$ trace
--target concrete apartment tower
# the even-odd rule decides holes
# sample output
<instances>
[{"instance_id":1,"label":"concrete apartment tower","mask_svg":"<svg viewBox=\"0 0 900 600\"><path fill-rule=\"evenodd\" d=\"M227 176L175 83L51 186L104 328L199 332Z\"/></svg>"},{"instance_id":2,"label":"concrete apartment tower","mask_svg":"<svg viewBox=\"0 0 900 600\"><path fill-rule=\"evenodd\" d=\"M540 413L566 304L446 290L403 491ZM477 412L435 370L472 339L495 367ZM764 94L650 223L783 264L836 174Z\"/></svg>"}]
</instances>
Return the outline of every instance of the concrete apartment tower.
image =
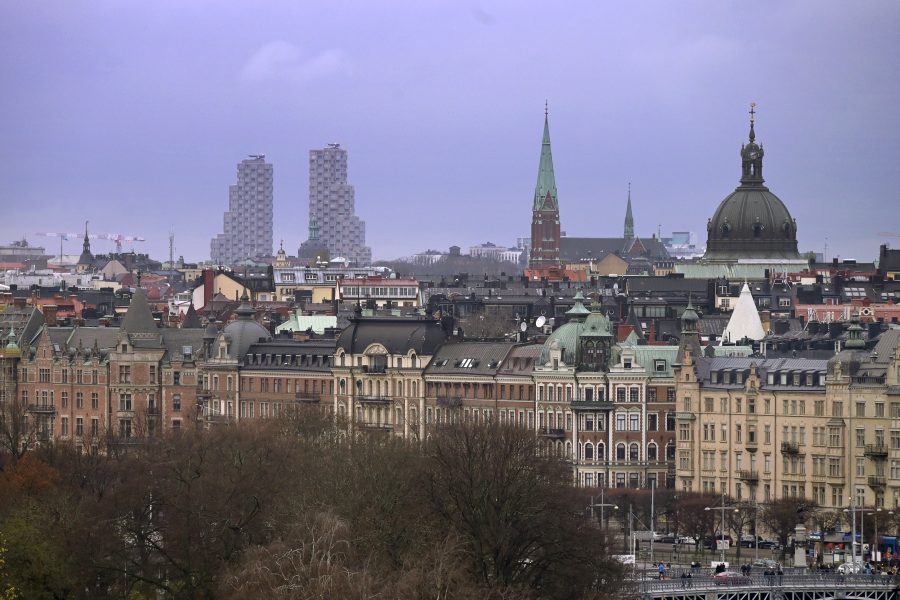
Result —
<instances>
[{"instance_id":1,"label":"concrete apartment tower","mask_svg":"<svg viewBox=\"0 0 900 600\"><path fill-rule=\"evenodd\" d=\"M310 151L309 170L309 218L310 228L309 239L301 246L300 255L314 254L317 248L325 248L332 259L342 257L361 265L371 264L371 249L365 245L365 222L355 215L355 188L347 182L347 151L341 148L339 144L329 144L323 149Z\"/></svg>"},{"instance_id":2,"label":"concrete apartment tower","mask_svg":"<svg viewBox=\"0 0 900 600\"><path fill-rule=\"evenodd\" d=\"M229 186L229 208L224 214L224 232L211 239L211 257L214 262L221 264L231 264L249 258L255 259L272 256L273 250L273 165L265 161L264 155L252 155L238 164L236 184Z\"/></svg>"}]
</instances>

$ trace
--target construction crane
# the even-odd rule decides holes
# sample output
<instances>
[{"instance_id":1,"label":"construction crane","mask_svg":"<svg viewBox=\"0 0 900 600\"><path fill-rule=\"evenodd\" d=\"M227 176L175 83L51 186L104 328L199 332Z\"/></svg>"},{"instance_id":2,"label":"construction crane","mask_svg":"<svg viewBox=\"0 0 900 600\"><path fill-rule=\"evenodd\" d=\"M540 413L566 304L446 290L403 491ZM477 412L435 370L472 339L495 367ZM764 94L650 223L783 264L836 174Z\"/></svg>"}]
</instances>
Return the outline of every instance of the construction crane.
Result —
<instances>
[{"instance_id":1,"label":"construction crane","mask_svg":"<svg viewBox=\"0 0 900 600\"><path fill-rule=\"evenodd\" d=\"M63 241L81 239L83 235L91 239L96 239L113 241L116 245L116 252L121 254L123 242L143 242L147 240L140 236L117 233L88 234L86 230L85 234L69 232L38 232L37 235L47 237L59 237L61 246Z\"/></svg>"},{"instance_id":2,"label":"construction crane","mask_svg":"<svg viewBox=\"0 0 900 600\"><path fill-rule=\"evenodd\" d=\"M108 234L98 234L94 237L98 239L108 240L113 241L116 245L116 252L121 254L123 242L143 242L147 240L140 236L128 235L116 233L110 233Z\"/></svg>"}]
</instances>

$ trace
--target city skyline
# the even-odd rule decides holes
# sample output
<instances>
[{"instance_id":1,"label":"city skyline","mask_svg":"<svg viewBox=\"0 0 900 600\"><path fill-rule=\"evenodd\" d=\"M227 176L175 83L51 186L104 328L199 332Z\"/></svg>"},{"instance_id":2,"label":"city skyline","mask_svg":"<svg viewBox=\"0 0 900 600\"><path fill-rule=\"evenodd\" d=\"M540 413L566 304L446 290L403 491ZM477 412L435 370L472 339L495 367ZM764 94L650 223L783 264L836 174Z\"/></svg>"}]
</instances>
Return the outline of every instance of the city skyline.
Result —
<instances>
[{"instance_id":1,"label":"city skyline","mask_svg":"<svg viewBox=\"0 0 900 600\"><path fill-rule=\"evenodd\" d=\"M899 43L890 28L900 8L885 1L848 9L840 3L801 2L785 6L772 2L734 8L694 3L676 7L658 3L609 8L580 3L555 12L536 4L473 5L404 3L390 6L273 4L262 12L243 5L221 7L210 17L203 4L55 6L9 5L0 10L0 77L10 93L0 100L3 129L0 242L23 238L56 254L59 240L37 238L36 231L78 231L87 219L93 231L116 231L148 238L133 249L167 258L169 231L176 233L176 256L206 260L236 162L248 154L263 153L276 169L274 238L292 252L307 238L308 151L337 141L351 153L358 211L375 258L388 259L431 248L492 242L509 246L528 232L545 99L549 101L562 228L570 237L619 235L630 181L636 235L690 230L704 240L707 217L739 181L738 152L746 136L748 104L758 102L757 136L766 150L766 183L797 219L800 251L829 249L827 254L870 261L887 239L877 233L900 231L894 210L900 175L893 167L899 118L893 107L900 85L890 74ZM387 39L374 24L388 20L397 32ZM65 242L66 253L78 254L80 239ZM94 253L113 250L98 241Z\"/></svg>"}]
</instances>

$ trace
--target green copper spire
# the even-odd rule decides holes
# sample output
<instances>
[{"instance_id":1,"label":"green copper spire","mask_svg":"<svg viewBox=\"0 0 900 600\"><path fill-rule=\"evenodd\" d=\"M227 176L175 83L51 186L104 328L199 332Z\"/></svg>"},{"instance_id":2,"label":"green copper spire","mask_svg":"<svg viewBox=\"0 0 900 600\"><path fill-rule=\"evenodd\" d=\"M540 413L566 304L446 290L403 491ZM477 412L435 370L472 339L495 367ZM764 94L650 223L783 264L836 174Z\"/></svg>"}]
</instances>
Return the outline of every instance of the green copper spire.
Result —
<instances>
[{"instance_id":1,"label":"green copper spire","mask_svg":"<svg viewBox=\"0 0 900 600\"><path fill-rule=\"evenodd\" d=\"M535 194L533 210L554 210L558 209L557 194L553 164L549 129L548 110L545 103L545 120L543 134L540 162Z\"/></svg>"},{"instance_id":2,"label":"green copper spire","mask_svg":"<svg viewBox=\"0 0 900 600\"><path fill-rule=\"evenodd\" d=\"M632 210L630 186L630 181L628 187L628 192L627 207L624 225L624 239L628 241L634 239L634 224Z\"/></svg>"},{"instance_id":3,"label":"green copper spire","mask_svg":"<svg viewBox=\"0 0 900 600\"><path fill-rule=\"evenodd\" d=\"M7 336L8 343L6 347L8 349L17 349L18 347L16 343L16 336L12 325L11 324L9 333Z\"/></svg>"}]
</instances>

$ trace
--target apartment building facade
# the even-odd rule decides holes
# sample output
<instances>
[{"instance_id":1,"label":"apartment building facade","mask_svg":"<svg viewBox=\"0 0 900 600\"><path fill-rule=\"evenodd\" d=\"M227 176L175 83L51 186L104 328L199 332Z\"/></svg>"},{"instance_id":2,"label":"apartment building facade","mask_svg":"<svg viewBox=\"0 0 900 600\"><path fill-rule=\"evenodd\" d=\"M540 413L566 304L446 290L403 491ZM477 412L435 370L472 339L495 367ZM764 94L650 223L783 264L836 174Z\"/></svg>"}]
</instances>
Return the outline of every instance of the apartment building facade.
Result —
<instances>
[{"instance_id":1,"label":"apartment building facade","mask_svg":"<svg viewBox=\"0 0 900 600\"><path fill-rule=\"evenodd\" d=\"M764 502L786 497L808 497L823 507L838 508L849 506L900 507L900 330L885 331L874 349L848 339L848 349L827 360L792 358L713 358L693 356L689 351L677 373L677 488L689 491L725 493L739 501Z\"/></svg>"}]
</instances>

